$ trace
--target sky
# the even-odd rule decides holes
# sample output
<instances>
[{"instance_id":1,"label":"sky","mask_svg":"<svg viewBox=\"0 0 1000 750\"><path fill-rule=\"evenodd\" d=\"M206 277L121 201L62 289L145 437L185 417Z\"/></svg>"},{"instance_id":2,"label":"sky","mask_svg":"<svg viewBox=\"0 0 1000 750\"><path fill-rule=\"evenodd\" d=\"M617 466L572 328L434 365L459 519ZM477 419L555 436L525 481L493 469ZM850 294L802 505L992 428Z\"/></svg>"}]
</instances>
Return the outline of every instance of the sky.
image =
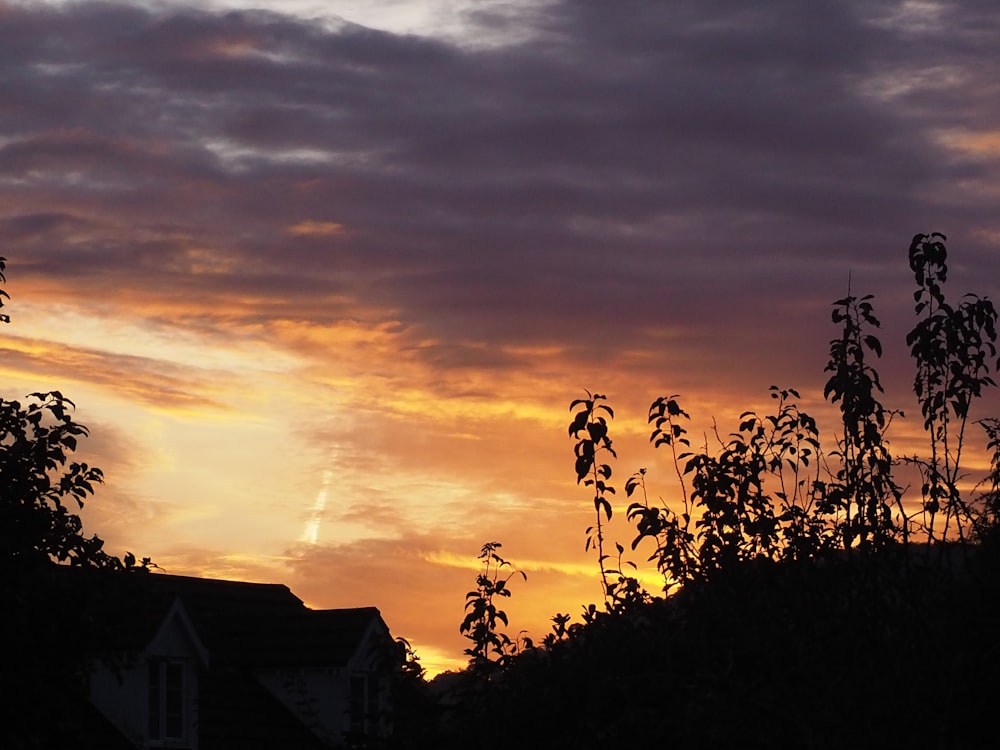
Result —
<instances>
[{"instance_id":1,"label":"sky","mask_svg":"<svg viewBox=\"0 0 1000 750\"><path fill-rule=\"evenodd\" d=\"M797 387L804 409L821 415L832 300L872 292L881 321L887 406L917 412L904 336L912 323L913 288L905 254L914 233L940 231L949 236L949 294L1000 295L1000 12L993 1L848 0L451 2L447 0L366 2L0 2L0 253L8 259L9 324L0 333L0 396L58 389L72 399L91 434L79 457L104 469L107 481L82 511L86 530L104 538L111 553L149 556L167 572L285 583L312 608L378 606L394 635L407 637L432 673L464 663L459 625L482 543L493 541L528 579L512 581L509 633L544 637L552 616L601 599L596 560L584 548L593 499L575 480L568 403L589 391L604 393L615 410L613 485L645 466L652 498L677 501L670 457L648 446L647 410L657 396L679 394L695 435L734 431L740 411L769 409L768 386ZM918 418L894 424L898 451L920 450ZM608 536L629 546L622 490ZM653 591L659 585L642 546L632 555ZM1000 414L995 390L979 414Z\"/></svg>"}]
</instances>

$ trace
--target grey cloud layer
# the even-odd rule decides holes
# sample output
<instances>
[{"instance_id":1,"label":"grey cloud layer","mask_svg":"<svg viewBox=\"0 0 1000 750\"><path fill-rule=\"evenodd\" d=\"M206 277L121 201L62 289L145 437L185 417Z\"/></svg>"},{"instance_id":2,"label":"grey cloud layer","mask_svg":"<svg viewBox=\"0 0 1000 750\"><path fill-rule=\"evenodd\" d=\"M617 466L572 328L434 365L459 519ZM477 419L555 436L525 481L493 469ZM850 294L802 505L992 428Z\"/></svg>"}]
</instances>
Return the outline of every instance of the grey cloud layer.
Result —
<instances>
[{"instance_id":1,"label":"grey cloud layer","mask_svg":"<svg viewBox=\"0 0 1000 750\"><path fill-rule=\"evenodd\" d=\"M842 280L850 267L869 267L871 285L895 285L909 235L938 228L953 234L967 263L983 263L994 251L981 232L996 229L994 195L963 186L997 186L997 160L948 151L938 137L943 130L979 133L1000 122L999 16L990 2L940 3L932 19L901 15L899 3L693 1L664 3L566 0L525 13L519 43L471 48L350 25L332 30L269 12L152 12L114 3L79 3L60 9L0 8L0 190L6 256L30 260L39 273L102 276L158 291L176 282L205 302L226 291L275 298L268 313L326 320L359 314L348 304L329 304L331 295L357 300L459 351L466 342L561 343L586 351L596 335L610 348L643 345L643 325L682 317L697 336L712 333L741 313L736 299L788 298L828 295L831 274ZM188 253L193 244L231 259L223 272L192 276ZM309 237L288 230L303 221L340 223L343 233Z\"/></svg>"}]
</instances>

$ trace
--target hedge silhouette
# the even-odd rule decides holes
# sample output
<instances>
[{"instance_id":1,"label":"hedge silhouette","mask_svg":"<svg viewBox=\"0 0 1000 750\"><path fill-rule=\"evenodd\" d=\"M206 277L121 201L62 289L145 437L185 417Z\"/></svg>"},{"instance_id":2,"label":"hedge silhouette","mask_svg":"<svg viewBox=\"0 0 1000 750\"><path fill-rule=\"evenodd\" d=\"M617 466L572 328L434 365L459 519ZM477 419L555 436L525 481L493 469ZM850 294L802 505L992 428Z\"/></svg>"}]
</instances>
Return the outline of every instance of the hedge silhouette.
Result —
<instances>
[{"instance_id":1,"label":"hedge silhouette","mask_svg":"<svg viewBox=\"0 0 1000 750\"><path fill-rule=\"evenodd\" d=\"M872 297L849 294L833 303L831 317L839 332L830 342L824 397L839 409L840 421L828 451L814 419L799 408L796 389L771 387L772 413L744 412L734 433L714 436L715 445L694 451L686 434L689 417L676 394L653 400L648 416L653 446L670 451L680 496L659 504L650 503L644 468L626 479L627 515L635 530L631 550L652 549L649 559L664 575L664 595L648 593L625 569L623 544L612 557L604 525L612 516L612 410L604 395L590 392L570 405L576 480L592 490L596 522L586 532L586 548L596 551L604 605L585 604L582 623L555 614L553 629L538 645L508 653L484 681L474 669L467 672L435 731L439 747L464 747L476 741L524 748L561 744L579 748L696 743L701 747L859 747L892 746L975 747L993 740L991 686L1000 670L1000 652L991 636L1000 617L1000 425L996 417L973 420L973 404L995 383L997 314L990 300L968 294L955 306L942 293L948 270L944 235L915 235L909 248L917 323L906 339L915 365L914 389L929 442L926 456L894 456L887 434L900 413L882 405L882 385L873 362L883 355ZM971 493L962 493L963 464L973 423L981 428L991 468ZM920 502L908 504L894 474L904 466L916 467L921 475Z\"/></svg>"}]
</instances>

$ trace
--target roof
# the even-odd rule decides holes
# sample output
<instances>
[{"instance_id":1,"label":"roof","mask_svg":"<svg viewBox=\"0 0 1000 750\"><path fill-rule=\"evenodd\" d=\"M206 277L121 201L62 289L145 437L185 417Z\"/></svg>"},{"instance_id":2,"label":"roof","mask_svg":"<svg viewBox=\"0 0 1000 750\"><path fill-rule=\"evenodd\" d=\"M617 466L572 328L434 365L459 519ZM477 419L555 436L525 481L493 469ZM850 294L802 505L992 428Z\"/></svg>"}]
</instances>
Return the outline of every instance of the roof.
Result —
<instances>
[{"instance_id":1,"label":"roof","mask_svg":"<svg viewBox=\"0 0 1000 750\"><path fill-rule=\"evenodd\" d=\"M254 583L152 573L127 576L129 586L118 589L120 595L105 610L105 614L116 621L114 650L137 653L147 646L178 601L195 629L199 641L206 647L213 662L261 668L318 666L323 667L345 667L371 633L391 641L388 629L376 607L340 609L311 610L285 586L280 584Z\"/></svg>"},{"instance_id":2,"label":"roof","mask_svg":"<svg viewBox=\"0 0 1000 750\"><path fill-rule=\"evenodd\" d=\"M224 642L219 644L220 656L228 661L270 668L283 666L296 667L312 666L333 667L344 667L362 646L369 633L384 634L388 639L388 630L377 608L367 607L354 609L308 610L293 613L265 614L216 621L216 625L227 634Z\"/></svg>"},{"instance_id":3,"label":"roof","mask_svg":"<svg viewBox=\"0 0 1000 750\"><path fill-rule=\"evenodd\" d=\"M200 614L231 615L258 613L263 611L280 612L302 611L306 609L302 601L292 593L288 587L282 584L258 583L175 575L151 572L145 579L150 590L182 598L189 612L196 617Z\"/></svg>"},{"instance_id":4,"label":"roof","mask_svg":"<svg viewBox=\"0 0 1000 750\"><path fill-rule=\"evenodd\" d=\"M345 666L372 629L388 631L378 610L372 607L346 609L310 610L285 585L252 583L159 574L150 574L147 583L160 597L180 600L214 659L221 659L227 663L261 667L292 666Z\"/></svg>"},{"instance_id":5,"label":"roof","mask_svg":"<svg viewBox=\"0 0 1000 750\"><path fill-rule=\"evenodd\" d=\"M98 571L56 566L81 579L100 597L96 610L112 626L108 634L110 650L129 653L141 652L150 642L178 600L194 626L198 637L210 650L223 635L215 625L221 621L232 623L262 615L309 612L304 603L282 584L253 583L154 573L124 573L117 571Z\"/></svg>"}]
</instances>

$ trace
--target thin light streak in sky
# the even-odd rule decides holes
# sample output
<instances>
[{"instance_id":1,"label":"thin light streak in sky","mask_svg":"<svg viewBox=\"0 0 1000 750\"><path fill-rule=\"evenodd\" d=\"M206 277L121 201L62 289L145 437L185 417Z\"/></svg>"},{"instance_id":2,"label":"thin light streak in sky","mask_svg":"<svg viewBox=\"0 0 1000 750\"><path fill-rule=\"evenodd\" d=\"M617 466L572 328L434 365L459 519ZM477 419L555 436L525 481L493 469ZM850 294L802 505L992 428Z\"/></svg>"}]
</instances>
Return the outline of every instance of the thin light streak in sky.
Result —
<instances>
[{"instance_id":1,"label":"thin light streak in sky","mask_svg":"<svg viewBox=\"0 0 1000 750\"><path fill-rule=\"evenodd\" d=\"M313 505L309 508L310 516L302 536L302 541L311 545L315 545L318 539L320 524L322 520L325 509L328 496L328 489L333 477L332 471L325 469L322 473L321 485Z\"/></svg>"}]
</instances>

